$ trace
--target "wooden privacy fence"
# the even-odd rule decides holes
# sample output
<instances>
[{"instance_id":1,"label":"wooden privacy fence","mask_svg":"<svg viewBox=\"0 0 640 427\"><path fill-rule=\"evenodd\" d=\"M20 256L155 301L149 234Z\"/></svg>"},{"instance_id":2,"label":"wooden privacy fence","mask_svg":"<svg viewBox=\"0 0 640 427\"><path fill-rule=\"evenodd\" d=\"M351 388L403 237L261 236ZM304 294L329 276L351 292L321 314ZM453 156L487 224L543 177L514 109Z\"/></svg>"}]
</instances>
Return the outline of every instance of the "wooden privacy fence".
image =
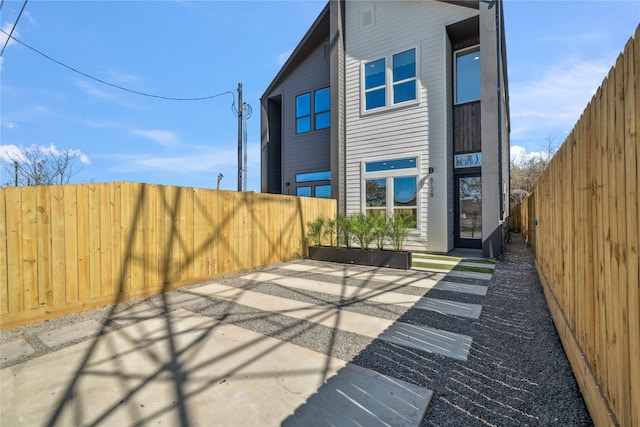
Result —
<instances>
[{"instance_id":1,"label":"wooden privacy fence","mask_svg":"<svg viewBox=\"0 0 640 427\"><path fill-rule=\"evenodd\" d=\"M0 321L2 329L110 304L117 301L154 294L183 285L303 256L306 224L319 216L336 217L336 202L332 200L127 183L98 184L7 188L0 189Z\"/></svg>"},{"instance_id":2,"label":"wooden privacy fence","mask_svg":"<svg viewBox=\"0 0 640 427\"><path fill-rule=\"evenodd\" d=\"M640 105L640 25L629 42L569 136L537 183L533 194L519 207L523 232L535 250L538 270L556 326L592 417L596 425L640 426L640 363L639 258L638 245L640 240L638 199L640 154L638 140Z\"/></svg>"}]
</instances>

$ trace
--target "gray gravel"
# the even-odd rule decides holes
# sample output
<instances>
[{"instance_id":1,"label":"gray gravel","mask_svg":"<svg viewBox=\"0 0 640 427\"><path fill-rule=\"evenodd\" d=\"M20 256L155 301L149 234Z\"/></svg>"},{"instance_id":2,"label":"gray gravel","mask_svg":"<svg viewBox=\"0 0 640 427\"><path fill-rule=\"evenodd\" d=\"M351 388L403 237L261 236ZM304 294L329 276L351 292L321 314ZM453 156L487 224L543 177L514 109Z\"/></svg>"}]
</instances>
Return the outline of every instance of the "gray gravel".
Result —
<instances>
[{"instance_id":1,"label":"gray gravel","mask_svg":"<svg viewBox=\"0 0 640 427\"><path fill-rule=\"evenodd\" d=\"M99 321L103 326L100 335L145 319L134 309L143 305L150 307L149 316L156 316L168 310L183 308L336 357L434 391L434 395L422 426L476 426L497 425L504 426L535 425L590 426L591 421L556 332L534 266L534 259L519 235L515 235L498 264L492 281L485 281L446 277L450 281L490 286L486 296L434 290L429 291L429 297L482 305L482 314L478 320L449 316L423 310L403 308L387 304L377 304L246 280L233 276L215 281L226 285L330 307L340 306L344 310L431 327L471 336L473 341L468 361L461 361L400 346L273 313L193 294L188 291L208 283L189 286L157 296L135 300L113 306L0 332L0 344L24 338L37 352L2 364L2 368L34 358L71 344L49 347L36 337L42 333L89 320ZM283 269L281 264L262 269L271 273L370 288L391 290L387 284ZM427 272L393 270L392 274L425 277ZM392 290L422 296L424 289L406 287ZM116 322L110 318L128 309L134 313L130 317L119 315ZM367 272L369 267L349 266Z\"/></svg>"}]
</instances>

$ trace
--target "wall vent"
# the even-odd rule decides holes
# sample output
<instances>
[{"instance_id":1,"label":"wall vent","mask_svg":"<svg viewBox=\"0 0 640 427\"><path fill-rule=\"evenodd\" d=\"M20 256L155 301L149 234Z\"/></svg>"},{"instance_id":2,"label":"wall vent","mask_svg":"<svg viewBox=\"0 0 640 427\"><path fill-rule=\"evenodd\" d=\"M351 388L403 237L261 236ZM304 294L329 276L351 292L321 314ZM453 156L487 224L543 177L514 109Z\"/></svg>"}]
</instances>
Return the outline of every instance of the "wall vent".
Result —
<instances>
[{"instance_id":1,"label":"wall vent","mask_svg":"<svg viewBox=\"0 0 640 427\"><path fill-rule=\"evenodd\" d=\"M375 7L371 6L360 10L360 25L361 29L369 28L375 24L375 19L374 8Z\"/></svg>"}]
</instances>

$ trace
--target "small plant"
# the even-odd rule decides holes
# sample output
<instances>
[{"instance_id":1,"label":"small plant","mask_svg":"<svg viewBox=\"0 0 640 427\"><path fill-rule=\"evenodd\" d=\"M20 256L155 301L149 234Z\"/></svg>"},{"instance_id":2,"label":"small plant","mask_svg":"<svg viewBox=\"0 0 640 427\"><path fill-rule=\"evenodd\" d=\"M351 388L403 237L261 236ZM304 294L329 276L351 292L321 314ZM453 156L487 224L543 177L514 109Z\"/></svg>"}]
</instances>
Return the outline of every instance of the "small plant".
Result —
<instances>
[{"instance_id":1,"label":"small plant","mask_svg":"<svg viewBox=\"0 0 640 427\"><path fill-rule=\"evenodd\" d=\"M387 219L386 215L376 215L371 217L372 225L373 242L375 243L376 249L381 250L383 249L387 239L389 232L389 223Z\"/></svg>"},{"instance_id":2,"label":"small plant","mask_svg":"<svg viewBox=\"0 0 640 427\"><path fill-rule=\"evenodd\" d=\"M368 249L374 237L373 234L373 222L371 217L363 213L355 213L350 216L349 220L351 224L351 229L354 237L361 249Z\"/></svg>"},{"instance_id":3,"label":"small plant","mask_svg":"<svg viewBox=\"0 0 640 427\"><path fill-rule=\"evenodd\" d=\"M336 246L337 228L337 221L333 219L327 219L324 224L325 229L323 235L329 238L329 245L332 246Z\"/></svg>"},{"instance_id":4,"label":"small plant","mask_svg":"<svg viewBox=\"0 0 640 427\"><path fill-rule=\"evenodd\" d=\"M325 223L325 218L321 216L315 220L307 223L308 231L308 237L311 241L314 246L321 246L322 231Z\"/></svg>"},{"instance_id":5,"label":"small plant","mask_svg":"<svg viewBox=\"0 0 640 427\"><path fill-rule=\"evenodd\" d=\"M392 246L395 251L402 251L404 242L408 233L408 229L415 226L415 222L413 218L401 215L395 215L389 222L389 235Z\"/></svg>"},{"instance_id":6,"label":"small plant","mask_svg":"<svg viewBox=\"0 0 640 427\"><path fill-rule=\"evenodd\" d=\"M346 214L338 214L336 221L337 234L340 245L341 244L348 248L351 246L352 228L351 222L349 218Z\"/></svg>"}]
</instances>

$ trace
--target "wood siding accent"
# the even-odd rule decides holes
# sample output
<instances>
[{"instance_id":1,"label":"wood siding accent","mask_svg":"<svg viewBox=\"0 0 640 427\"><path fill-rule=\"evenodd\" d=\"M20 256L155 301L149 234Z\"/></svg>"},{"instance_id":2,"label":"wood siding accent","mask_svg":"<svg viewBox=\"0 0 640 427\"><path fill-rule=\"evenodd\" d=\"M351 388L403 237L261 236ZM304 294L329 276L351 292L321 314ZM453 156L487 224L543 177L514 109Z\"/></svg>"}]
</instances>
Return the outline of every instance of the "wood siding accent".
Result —
<instances>
[{"instance_id":1,"label":"wood siding accent","mask_svg":"<svg viewBox=\"0 0 640 427\"><path fill-rule=\"evenodd\" d=\"M98 184L5 188L0 189L0 329L6 329L55 317L87 310L132 298L155 294L222 275L237 273L266 265L302 257L306 250L303 243L308 223L320 216L336 218L336 200L235 192L129 183Z\"/></svg>"},{"instance_id":2,"label":"wood siding accent","mask_svg":"<svg viewBox=\"0 0 640 427\"><path fill-rule=\"evenodd\" d=\"M640 153L638 138L640 103L640 25L573 129L536 184L534 192L512 213L520 215L519 222L527 241L535 250L537 267L557 329L594 423L598 426L640 426L640 251L640 207L638 202Z\"/></svg>"},{"instance_id":3,"label":"wood siding accent","mask_svg":"<svg viewBox=\"0 0 640 427\"><path fill-rule=\"evenodd\" d=\"M475 152L481 152L481 101L476 101L459 105L455 105L453 110L454 124L454 149L455 153Z\"/></svg>"}]
</instances>

